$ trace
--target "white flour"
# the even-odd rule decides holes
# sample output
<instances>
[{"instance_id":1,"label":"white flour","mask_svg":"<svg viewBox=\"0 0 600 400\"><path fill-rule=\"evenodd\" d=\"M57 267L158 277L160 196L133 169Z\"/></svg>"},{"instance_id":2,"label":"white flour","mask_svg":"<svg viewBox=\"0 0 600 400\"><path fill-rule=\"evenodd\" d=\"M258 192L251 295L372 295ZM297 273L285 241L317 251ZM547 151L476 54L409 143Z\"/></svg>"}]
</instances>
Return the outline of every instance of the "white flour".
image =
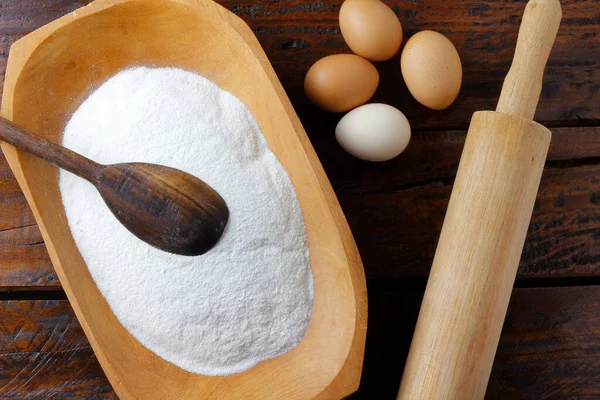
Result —
<instances>
[{"instance_id":1,"label":"white flour","mask_svg":"<svg viewBox=\"0 0 600 400\"><path fill-rule=\"evenodd\" d=\"M122 325L146 347L164 359L188 371L206 375L227 375L245 370L266 359L281 355L297 345L303 336L311 314L313 287L305 229L298 201L288 176L268 147L256 121L241 101L201 76L178 69L152 69L140 67L122 72L107 81L84 102L68 123L63 138L63 145L104 164L134 161L157 163L180 169L199 177L219 192L228 204L230 217L226 230L217 246L203 256L195 257L178 256L158 250L141 241L123 227L110 212L92 185L63 170L60 174L60 189L71 232L94 280Z\"/></svg>"}]
</instances>

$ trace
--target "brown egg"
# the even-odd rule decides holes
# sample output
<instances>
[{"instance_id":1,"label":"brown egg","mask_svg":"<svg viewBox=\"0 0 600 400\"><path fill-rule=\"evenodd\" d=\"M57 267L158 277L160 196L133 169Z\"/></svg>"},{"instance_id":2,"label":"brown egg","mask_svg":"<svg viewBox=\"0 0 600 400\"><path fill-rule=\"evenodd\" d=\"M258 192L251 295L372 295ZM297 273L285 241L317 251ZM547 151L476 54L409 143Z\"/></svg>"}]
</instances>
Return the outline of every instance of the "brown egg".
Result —
<instances>
[{"instance_id":1,"label":"brown egg","mask_svg":"<svg viewBox=\"0 0 600 400\"><path fill-rule=\"evenodd\" d=\"M347 44L356 54L373 61L383 61L392 58L398 51L402 42L402 28L399 20L391 8L379 0L345 0L341 7L339 15L339 20L341 32Z\"/></svg>"},{"instance_id":2,"label":"brown egg","mask_svg":"<svg viewBox=\"0 0 600 400\"><path fill-rule=\"evenodd\" d=\"M407 86L410 92L418 102L432 109L442 110L450 106L458 95L462 82L462 66L458 52L450 40L440 33L432 31L421 31L410 38L406 44L401 56L401 71Z\"/></svg>"},{"instance_id":3,"label":"brown egg","mask_svg":"<svg viewBox=\"0 0 600 400\"><path fill-rule=\"evenodd\" d=\"M313 103L322 109L331 112L345 112L366 103L376 91L379 81L379 75L377 69L368 61L361 57L351 54L338 54L324 57L313 64L307 73L304 82L304 89L307 96Z\"/></svg>"}]
</instances>

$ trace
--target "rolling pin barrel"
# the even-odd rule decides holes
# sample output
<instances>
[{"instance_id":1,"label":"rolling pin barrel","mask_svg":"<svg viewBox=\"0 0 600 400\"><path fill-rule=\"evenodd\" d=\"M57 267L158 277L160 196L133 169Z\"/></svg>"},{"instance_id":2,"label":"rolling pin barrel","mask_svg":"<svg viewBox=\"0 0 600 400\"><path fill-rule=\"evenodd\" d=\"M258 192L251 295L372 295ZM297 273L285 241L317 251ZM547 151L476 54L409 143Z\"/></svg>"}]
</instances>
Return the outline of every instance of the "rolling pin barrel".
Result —
<instances>
[{"instance_id":1,"label":"rolling pin barrel","mask_svg":"<svg viewBox=\"0 0 600 400\"><path fill-rule=\"evenodd\" d=\"M486 389L514 281L548 150L551 134L545 127L532 121L540 94L543 71L556 35L562 14L559 0L531 0L527 6L521 26L514 60L504 84L496 112L488 111L475 113L471 122L443 226L397 399L410 400L460 400L483 399Z\"/></svg>"},{"instance_id":2,"label":"rolling pin barrel","mask_svg":"<svg viewBox=\"0 0 600 400\"><path fill-rule=\"evenodd\" d=\"M474 113L442 230L400 389L399 399L448 399L459 400L483 398L509 300L550 141L550 132L541 125L518 116L489 111Z\"/></svg>"}]
</instances>

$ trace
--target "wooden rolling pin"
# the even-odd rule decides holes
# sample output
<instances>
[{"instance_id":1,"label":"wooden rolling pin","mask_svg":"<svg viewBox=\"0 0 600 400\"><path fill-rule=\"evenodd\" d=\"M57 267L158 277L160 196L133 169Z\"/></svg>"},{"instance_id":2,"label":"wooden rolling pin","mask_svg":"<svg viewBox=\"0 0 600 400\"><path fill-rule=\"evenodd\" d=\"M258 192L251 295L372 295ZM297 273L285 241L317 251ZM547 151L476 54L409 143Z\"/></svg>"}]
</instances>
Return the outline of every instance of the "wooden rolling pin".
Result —
<instances>
[{"instance_id":1,"label":"wooden rolling pin","mask_svg":"<svg viewBox=\"0 0 600 400\"><path fill-rule=\"evenodd\" d=\"M504 83L496 112L488 111L474 113L470 126L435 256L397 399L415 400L446 399L459 400L480 399L484 396L509 301L550 142L551 134L545 127L532 121L540 95L544 70L562 17L560 0L531 0L526 7L518 38L514 60Z\"/></svg>"}]
</instances>

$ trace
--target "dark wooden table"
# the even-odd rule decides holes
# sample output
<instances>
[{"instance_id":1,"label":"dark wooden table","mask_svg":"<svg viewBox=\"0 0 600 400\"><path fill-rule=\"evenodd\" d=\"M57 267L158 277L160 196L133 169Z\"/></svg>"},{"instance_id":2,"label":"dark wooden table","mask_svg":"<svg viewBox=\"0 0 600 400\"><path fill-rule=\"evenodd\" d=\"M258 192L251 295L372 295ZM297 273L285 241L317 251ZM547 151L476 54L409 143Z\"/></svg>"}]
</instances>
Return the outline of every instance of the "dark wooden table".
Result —
<instances>
[{"instance_id":1,"label":"dark wooden table","mask_svg":"<svg viewBox=\"0 0 600 400\"><path fill-rule=\"evenodd\" d=\"M371 164L351 158L338 148L332 132L340 116L321 112L309 104L301 89L306 69L321 56L348 51L339 32L337 15L341 1L263 0L259 2L227 0L221 3L244 19L256 33L292 101L337 192L361 252L368 280L369 298L369 328L361 389L351 399L394 399L399 382L471 114L478 109L494 109L504 75L509 67L525 0L450 1L446 0L388 0L402 21L406 38L421 29L435 29L445 34L456 44L464 65L464 86L454 106L443 112L429 111L412 100L401 78L398 58L377 65L382 81L374 100L389 103L403 110L414 127L413 139L405 154L387 163ZM600 399L600 0L563 0L563 21L549 64L536 119L551 128L554 136L487 393L488 399ZM116 399L61 289L33 217L4 158L0 154L0 399ZM88 2L66 0L0 0L0 81L3 77L10 45L20 37Z\"/></svg>"}]
</instances>

